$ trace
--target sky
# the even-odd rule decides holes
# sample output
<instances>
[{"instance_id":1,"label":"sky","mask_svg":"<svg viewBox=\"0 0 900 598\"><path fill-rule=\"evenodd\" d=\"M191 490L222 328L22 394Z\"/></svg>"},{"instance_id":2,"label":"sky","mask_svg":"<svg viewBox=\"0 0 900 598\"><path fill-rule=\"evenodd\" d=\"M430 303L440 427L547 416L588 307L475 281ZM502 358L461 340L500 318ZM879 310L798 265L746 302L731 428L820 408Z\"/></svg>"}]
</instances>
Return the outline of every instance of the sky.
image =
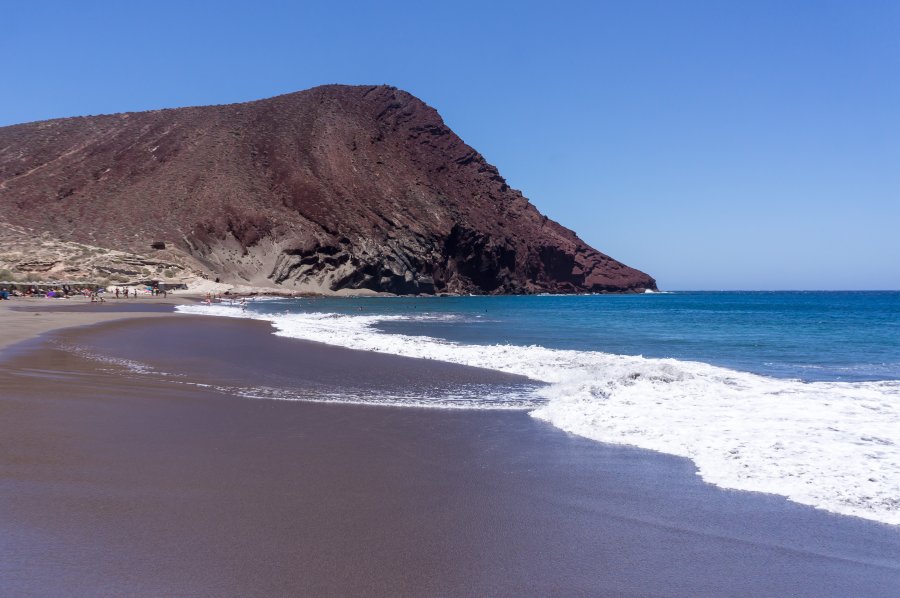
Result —
<instances>
[{"instance_id":1,"label":"sky","mask_svg":"<svg viewBox=\"0 0 900 598\"><path fill-rule=\"evenodd\" d=\"M573 230L595 248L654 276L662 289L900 289L900 1L605 1L301 2L183 2L29 2L0 0L0 126L51 118L248 101L331 83L396 85L435 107L451 128L492 163L543 212Z\"/></svg>"}]
</instances>

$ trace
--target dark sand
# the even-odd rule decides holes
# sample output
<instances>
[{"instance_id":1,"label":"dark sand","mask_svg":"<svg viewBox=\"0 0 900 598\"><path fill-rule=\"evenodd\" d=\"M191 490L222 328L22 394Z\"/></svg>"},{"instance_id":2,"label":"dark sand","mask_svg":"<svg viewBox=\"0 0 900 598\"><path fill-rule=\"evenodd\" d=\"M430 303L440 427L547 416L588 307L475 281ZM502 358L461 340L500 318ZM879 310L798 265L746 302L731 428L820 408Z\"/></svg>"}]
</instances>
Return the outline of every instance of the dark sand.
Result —
<instances>
[{"instance_id":1,"label":"dark sand","mask_svg":"<svg viewBox=\"0 0 900 598\"><path fill-rule=\"evenodd\" d=\"M187 296L171 296L167 298L146 298L130 302L112 300L101 303L93 303L82 297L76 297L69 299L17 298L7 301L0 301L0 360L16 349L11 346L52 330L89 325L132 317L137 313L147 316L171 316L173 305L196 302L199 298Z\"/></svg>"},{"instance_id":2,"label":"dark sand","mask_svg":"<svg viewBox=\"0 0 900 598\"><path fill-rule=\"evenodd\" d=\"M92 313L156 313L160 312L171 313L173 305L178 305L187 301L175 302L156 298L140 300L108 300L102 303L77 300L66 302L62 300L47 300L39 303L31 302L23 305L13 304L10 309L16 312L77 313L87 312Z\"/></svg>"},{"instance_id":3,"label":"dark sand","mask_svg":"<svg viewBox=\"0 0 900 598\"><path fill-rule=\"evenodd\" d=\"M0 365L0 596L165 596L428 595L751 596L897 596L900 592L900 529L800 507L773 496L722 491L701 482L689 461L633 449L603 445L567 435L520 412L459 411L337 405L239 398L184 382L226 381L231 384L386 390L411 384L437 389L468 383L524 383L516 378L482 370L350 351L274 337L266 324L248 321L177 316L123 321L58 333L21 348ZM116 355L148 364L181 377L144 375L58 347L76 345L93 354Z\"/></svg>"}]
</instances>

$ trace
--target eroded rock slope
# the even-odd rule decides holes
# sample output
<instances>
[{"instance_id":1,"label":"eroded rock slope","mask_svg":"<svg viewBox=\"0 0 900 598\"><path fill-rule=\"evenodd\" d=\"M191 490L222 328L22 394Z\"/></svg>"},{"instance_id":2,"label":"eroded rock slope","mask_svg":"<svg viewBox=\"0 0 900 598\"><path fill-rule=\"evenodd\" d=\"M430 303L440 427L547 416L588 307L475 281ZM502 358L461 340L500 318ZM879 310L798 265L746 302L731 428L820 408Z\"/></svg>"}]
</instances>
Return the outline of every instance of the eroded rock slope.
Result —
<instances>
[{"instance_id":1,"label":"eroded rock slope","mask_svg":"<svg viewBox=\"0 0 900 598\"><path fill-rule=\"evenodd\" d=\"M570 231L542 215L477 152L451 131L435 110L409 94L394 88L334 85L249 103L52 120L0 128L0 220L56 239L152 256L151 243L166 247L167 257L226 281L322 292L361 290L407 293L637 292L655 288L654 279L591 248Z\"/></svg>"}]
</instances>

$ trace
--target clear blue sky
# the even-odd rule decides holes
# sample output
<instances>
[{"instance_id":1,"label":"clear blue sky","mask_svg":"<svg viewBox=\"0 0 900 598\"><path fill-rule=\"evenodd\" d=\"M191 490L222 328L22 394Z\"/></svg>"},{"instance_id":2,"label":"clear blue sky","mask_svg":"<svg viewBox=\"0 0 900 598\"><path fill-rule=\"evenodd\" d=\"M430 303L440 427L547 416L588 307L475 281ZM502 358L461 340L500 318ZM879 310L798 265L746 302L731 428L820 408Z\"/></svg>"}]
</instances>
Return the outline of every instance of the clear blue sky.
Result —
<instances>
[{"instance_id":1,"label":"clear blue sky","mask_svg":"<svg viewBox=\"0 0 900 598\"><path fill-rule=\"evenodd\" d=\"M656 276L663 289L900 289L900 2L676 1L563 2L262 2L29 2L0 0L0 125L58 117L244 101L331 83L387 83L406 89L438 109L450 127L491 161L546 214L575 230L598 249Z\"/></svg>"}]
</instances>

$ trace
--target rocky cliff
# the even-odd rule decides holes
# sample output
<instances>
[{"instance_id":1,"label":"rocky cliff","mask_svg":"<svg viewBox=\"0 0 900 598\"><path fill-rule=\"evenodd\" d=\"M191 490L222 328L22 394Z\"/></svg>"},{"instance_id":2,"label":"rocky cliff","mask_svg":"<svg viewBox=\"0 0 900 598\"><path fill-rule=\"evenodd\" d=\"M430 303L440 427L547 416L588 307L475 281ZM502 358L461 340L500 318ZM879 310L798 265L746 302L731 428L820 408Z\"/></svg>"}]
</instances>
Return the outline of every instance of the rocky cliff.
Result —
<instances>
[{"instance_id":1,"label":"rocky cliff","mask_svg":"<svg viewBox=\"0 0 900 598\"><path fill-rule=\"evenodd\" d=\"M52 120L0 128L0 222L64 241L149 256L162 249L167 261L228 281L325 293L348 289L398 293L638 292L655 288L654 279L591 248L569 230L543 216L484 159L446 126L436 111L408 93L386 86L367 87L334 85L249 103Z\"/></svg>"}]
</instances>

